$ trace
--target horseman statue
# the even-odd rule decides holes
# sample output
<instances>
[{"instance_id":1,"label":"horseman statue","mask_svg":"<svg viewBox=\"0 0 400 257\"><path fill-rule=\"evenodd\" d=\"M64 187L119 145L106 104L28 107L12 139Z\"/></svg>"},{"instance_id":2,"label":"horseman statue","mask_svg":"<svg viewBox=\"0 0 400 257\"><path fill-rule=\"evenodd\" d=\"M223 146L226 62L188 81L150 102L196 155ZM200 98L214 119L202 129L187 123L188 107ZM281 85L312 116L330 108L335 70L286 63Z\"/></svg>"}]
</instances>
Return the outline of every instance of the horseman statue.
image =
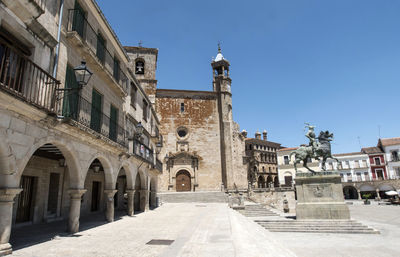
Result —
<instances>
[{"instance_id":1,"label":"horseman statue","mask_svg":"<svg viewBox=\"0 0 400 257\"><path fill-rule=\"evenodd\" d=\"M297 164L303 161L303 166L313 174L316 174L316 172L310 169L307 165L308 161L313 158L313 159L320 160L320 156L322 159L322 168L325 172L326 168L326 160L329 158L336 160L338 163L338 160L331 155L331 145L330 143L333 139L333 134L328 131L321 131L317 139L314 130L315 126L310 125L309 123L305 123L308 130L305 135L309 140L309 145L303 145L301 146L290 154L289 159L290 160L292 155L296 155L295 156L294 166L297 174Z\"/></svg>"}]
</instances>

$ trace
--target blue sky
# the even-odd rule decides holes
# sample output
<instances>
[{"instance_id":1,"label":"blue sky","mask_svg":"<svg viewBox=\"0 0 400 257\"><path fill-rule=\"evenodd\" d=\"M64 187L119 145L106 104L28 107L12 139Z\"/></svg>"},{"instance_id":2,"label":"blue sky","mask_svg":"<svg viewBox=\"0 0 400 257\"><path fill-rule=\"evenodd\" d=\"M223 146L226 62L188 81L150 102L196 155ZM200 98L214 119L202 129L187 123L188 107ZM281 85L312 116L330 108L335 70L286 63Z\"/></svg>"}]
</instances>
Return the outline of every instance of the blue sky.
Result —
<instances>
[{"instance_id":1,"label":"blue sky","mask_svg":"<svg viewBox=\"0 0 400 257\"><path fill-rule=\"evenodd\" d=\"M377 1L373 0L262 0L258 1L214 0L191 1L185 0L150 0L142 1L122 0L114 1L98 0L99 5L123 44L136 46L141 39L144 47L159 48L157 77L159 88L199 90L212 90L211 58L217 54L217 42L221 41L223 56L231 62L231 70L234 120L252 136L258 130L267 130L270 140L286 146L297 146L307 141L304 135L304 122L310 122L317 126L316 130L329 130L334 133L333 153L360 151L360 146L376 146L380 130L380 137L400 137L400 1L394 0Z\"/></svg>"}]
</instances>

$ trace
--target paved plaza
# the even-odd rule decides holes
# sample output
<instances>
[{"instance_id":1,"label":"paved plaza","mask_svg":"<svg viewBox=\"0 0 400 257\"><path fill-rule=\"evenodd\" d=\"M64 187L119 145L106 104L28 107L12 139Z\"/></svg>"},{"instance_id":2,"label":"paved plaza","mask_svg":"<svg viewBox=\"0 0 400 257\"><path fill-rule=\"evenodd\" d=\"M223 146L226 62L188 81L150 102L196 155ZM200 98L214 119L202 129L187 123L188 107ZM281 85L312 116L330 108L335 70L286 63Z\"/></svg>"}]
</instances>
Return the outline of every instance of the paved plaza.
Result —
<instances>
[{"instance_id":1,"label":"paved plaza","mask_svg":"<svg viewBox=\"0 0 400 257\"><path fill-rule=\"evenodd\" d=\"M400 206L383 206L373 205L369 206L357 205L350 205L352 218L379 230L382 234L341 234L297 233L273 233L266 230L248 218L229 208L223 203L209 203L205 204L187 203L170 203L148 212L139 214L134 217L123 216L112 223L95 226L95 221L83 231L71 236L62 233L42 242L25 247L21 247L13 252L12 256L94 256L98 257L113 256L220 256L300 256L306 257L319 256L381 256L400 256L400 249L397 242L400 237ZM171 245L153 245L145 244L153 239L175 240ZM29 237L36 237L37 231L27 228L26 232L25 243L29 242Z\"/></svg>"}]
</instances>

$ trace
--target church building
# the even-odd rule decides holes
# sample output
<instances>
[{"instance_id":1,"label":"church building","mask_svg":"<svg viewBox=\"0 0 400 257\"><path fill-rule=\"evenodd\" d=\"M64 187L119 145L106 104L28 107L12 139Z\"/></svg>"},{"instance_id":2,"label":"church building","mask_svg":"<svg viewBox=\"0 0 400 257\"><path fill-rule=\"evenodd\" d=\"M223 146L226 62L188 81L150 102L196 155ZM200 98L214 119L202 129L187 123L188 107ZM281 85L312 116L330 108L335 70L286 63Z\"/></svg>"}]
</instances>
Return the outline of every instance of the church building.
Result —
<instances>
[{"instance_id":1,"label":"church building","mask_svg":"<svg viewBox=\"0 0 400 257\"><path fill-rule=\"evenodd\" d=\"M223 57L219 46L217 57L211 62L212 74L212 90L205 91L158 89L155 75L158 50L153 48L133 47L126 47L129 56L134 62L136 75L149 97L153 102L160 124L160 133L162 137L162 150L159 154L159 159L163 161L163 172L159 179L158 192L205 191L247 189L248 179L247 166L244 162L245 150L245 137L240 133L238 124L233 121L232 114L232 100L231 85L232 81L229 75L230 62Z\"/></svg>"}]
</instances>

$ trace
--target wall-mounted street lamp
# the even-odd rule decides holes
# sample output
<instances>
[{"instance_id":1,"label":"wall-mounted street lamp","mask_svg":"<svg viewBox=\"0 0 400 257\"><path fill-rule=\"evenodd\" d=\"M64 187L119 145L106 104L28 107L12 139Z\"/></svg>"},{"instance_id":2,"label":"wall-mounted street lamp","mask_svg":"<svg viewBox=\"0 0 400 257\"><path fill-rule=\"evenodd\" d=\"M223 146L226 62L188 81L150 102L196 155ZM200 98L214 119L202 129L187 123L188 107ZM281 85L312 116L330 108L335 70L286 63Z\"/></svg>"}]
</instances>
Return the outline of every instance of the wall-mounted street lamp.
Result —
<instances>
[{"instance_id":1,"label":"wall-mounted street lamp","mask_svg":"<svg viewBox=\"0 0 400 257\"><path fill-rule=\"evenodd\" d=\"M80 65L74 68L74 71L77 83L78 83L80 88L81 88L86 85L87 85L93 73L88 69L86 65L86 61L82 60Z\"/></svg>"}]
</instances>

